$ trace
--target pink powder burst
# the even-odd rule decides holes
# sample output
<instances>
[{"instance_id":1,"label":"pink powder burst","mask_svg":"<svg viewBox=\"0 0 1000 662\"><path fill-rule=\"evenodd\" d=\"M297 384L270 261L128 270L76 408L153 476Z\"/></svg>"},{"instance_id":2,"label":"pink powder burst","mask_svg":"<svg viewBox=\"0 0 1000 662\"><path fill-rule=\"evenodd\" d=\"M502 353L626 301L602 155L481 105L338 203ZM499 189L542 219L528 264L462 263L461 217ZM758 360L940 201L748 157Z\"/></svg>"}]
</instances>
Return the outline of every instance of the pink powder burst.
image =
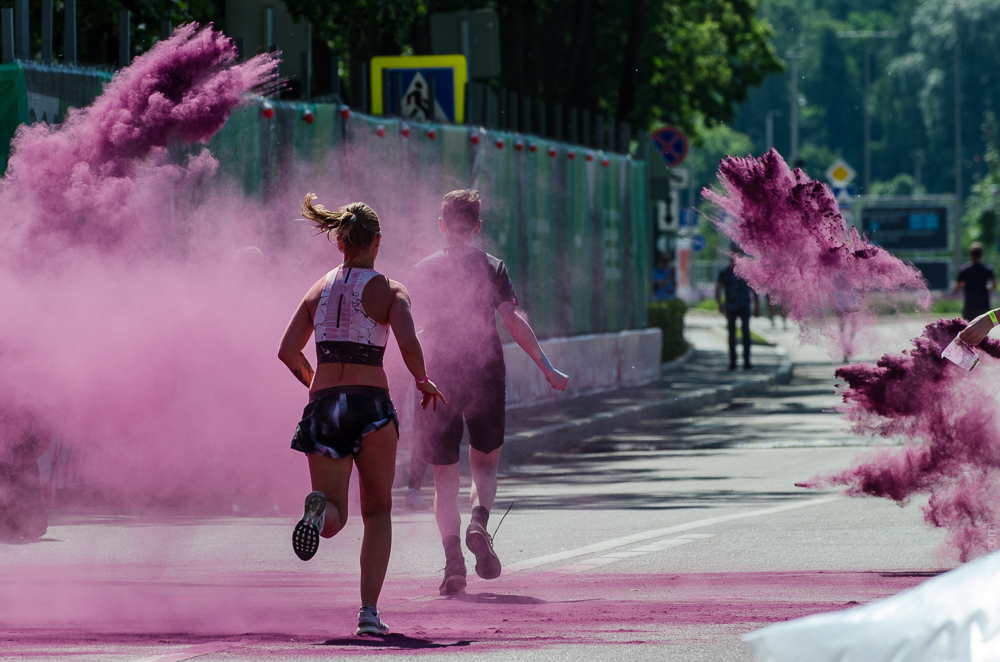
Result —
<instances>
[{"instance_id":1,"label":"pink powder burst","mask_svg":"<svg viewBox=\"0 0 1000 662\"><path fill-rule=\"evenodd\" d=\"M987 338L977 349L987 359L974 372L967 372L939 357L944 348L966 324L962 319L938 321L927 326L921 336L913 340L913 349L895 355L885 355L874 365L848 365L835 372L846 384L841 391L844 403L841 408L855 433L889 438L902 437L908 441L902 448L887 448L861 458L848 470L813 478L799 486L814 488L830 485L845 485L847 495L883 497L903 505L918 494L931 495L923 510L927 523L950 531L944 548L956 550L962 562L987 552L989 536L995 537L1000 521L1000 431L996 400L984 395L992 392L996 377L994 370L1000 357L1000 341Z\"/></svg>"},{"instance_id":2,"label":"pink powder burst","mask_svg":"<svg viewBox=\"0 0 1000 662\"><path fill-rule=\"evenodd\" d=\"M758 159L730 157L723 160L718 171L723 191L703 190L705 197L733 217L735 222L716 221L717 227L747 254L736 259L736 272L758 292L765 292L784 305L789 317L799 322L807 336L831 311L841 318L839 343L849 351L853 334L844 330L865 317L874 293L915 292L918 306L926 310L930 304L930 294L918 270L864 239L855 228L846 225L833 195L822 183L812 180L799 169L792 171L773 148Z\"/></svg>"},{"instance_id":3,"label":"pink powder burst","mask_svg":"<svg viewBox=\"0 0 1000 662\"><path fill-rule=\"evenodd\" d=\"M187 24L117 74L97 100L85 109L71 110L64 124L56 126L40 123L20 126L14 140L6 177L0 181L0 202L19 211L5 231L4 251L27 251L37 260L63 248L67 242L92 244L106 251L129 238L147 241L160 235L163 225L152 222L151 217L163 218L173 199L205 175L214 173L217 163L206 151L191 153L180 167L166 149L171 145L204 143L219 131L247 93L264 88L276 75L277 58L267 53L236 64L237 51L231 39L213 29Z\"/></svg>"}]
</instances>

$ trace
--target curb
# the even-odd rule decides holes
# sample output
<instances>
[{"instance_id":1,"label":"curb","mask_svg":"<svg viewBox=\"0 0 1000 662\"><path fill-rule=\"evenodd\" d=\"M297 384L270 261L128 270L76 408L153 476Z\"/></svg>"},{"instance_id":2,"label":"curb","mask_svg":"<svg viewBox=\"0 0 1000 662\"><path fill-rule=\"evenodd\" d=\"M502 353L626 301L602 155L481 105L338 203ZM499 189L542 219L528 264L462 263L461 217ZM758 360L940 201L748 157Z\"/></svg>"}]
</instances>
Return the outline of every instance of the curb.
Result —
<instances>
[{"instance_id":1,"label":"curb","mask_svg":"<svg viewBox=\"0 0 1000 662\"><path fill-rule=\"evenodd\" d=\"M778 368L772 374L758 375L732 383L698 390L653 402L625 407L615 411L600 413L588 418L505 435L504 450L500 457L500 466L504 467L524 459L533 452L553 450L569 445L585 437L610 433L632 417L650 415L678 417L690 414L699 409L762 391L774 384L787 384L792 377L793 367L787 351L776 345L775 350L779 358ZM687 361L697 351L693 348L676 361Z\"/></svg>"}]
</instances>

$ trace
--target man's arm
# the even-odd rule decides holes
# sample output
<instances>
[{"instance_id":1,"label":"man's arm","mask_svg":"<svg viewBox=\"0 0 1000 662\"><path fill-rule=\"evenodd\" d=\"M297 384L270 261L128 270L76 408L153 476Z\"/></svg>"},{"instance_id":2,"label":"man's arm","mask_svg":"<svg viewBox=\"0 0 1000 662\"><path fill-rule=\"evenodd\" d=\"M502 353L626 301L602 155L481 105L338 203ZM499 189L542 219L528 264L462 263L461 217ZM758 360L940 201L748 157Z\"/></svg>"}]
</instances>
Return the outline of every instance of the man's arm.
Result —
<instances>
[{"instance_id":1,"label":"man's arm","mask_svg":"<svg viewBox=\"0 0 1000 662\"><path fill-rule=\"evenodd\" d=\"M515 341L529 356L542 371L549 384L556 390L564 391L568 387L569 376L555 369L539 345L536 335L527 321L518 314L513 302L505 302L500 305L498 309L505 326Z\"/></svg>"}]
</instances>

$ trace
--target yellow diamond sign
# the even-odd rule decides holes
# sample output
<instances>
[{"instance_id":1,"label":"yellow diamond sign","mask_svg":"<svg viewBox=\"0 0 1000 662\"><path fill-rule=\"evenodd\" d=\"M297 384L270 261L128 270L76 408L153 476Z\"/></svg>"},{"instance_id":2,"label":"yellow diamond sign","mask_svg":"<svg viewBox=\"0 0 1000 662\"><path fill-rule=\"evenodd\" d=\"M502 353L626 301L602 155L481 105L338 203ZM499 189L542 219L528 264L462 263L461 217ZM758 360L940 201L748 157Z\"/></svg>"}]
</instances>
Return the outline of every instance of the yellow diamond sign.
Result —
<instances>
[{"instance_id":1,"label":"yellow diamond sign","mask_svg":"<svg viewBox=\"0 0 1000 662\"><path fill-rule=\"evenodd\" d=\"M828 180L833 186L842 187L850 183L854 178L856 173L847 162L842 159L838 159L826 170L825 174Z\"/></svg>"}]
</instances>

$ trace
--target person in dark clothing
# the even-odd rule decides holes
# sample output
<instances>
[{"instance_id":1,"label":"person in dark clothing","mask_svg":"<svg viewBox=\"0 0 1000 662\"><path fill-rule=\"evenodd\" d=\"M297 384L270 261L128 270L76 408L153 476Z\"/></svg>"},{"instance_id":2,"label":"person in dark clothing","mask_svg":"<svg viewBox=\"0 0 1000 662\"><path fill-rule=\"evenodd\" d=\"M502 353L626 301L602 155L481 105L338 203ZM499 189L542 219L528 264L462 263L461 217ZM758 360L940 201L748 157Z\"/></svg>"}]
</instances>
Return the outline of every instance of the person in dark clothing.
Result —
<instances>
[{"instance_id":1,"label":"person in dark clothing","mask_svg":"<svg viewBox=\"0 0 1000 662\"><path fill-rule=\"evenodd\" d=\"M964 301L962 315L965 320L972 320L987 312L990 308L990 293L996 289L996 281L993 269L989 266L982 263L983 249L981 243L975 242L970 247L970 261L962 265L956 280L955 291L962 290L964 295Z\"/></svg>"},{"instance_id":2,"label":"person in dark clothing","mask_svg":"<svg viewBox=\"0 0 1000 662\"><path fill-rule=\"evenodd\" d=\"M439 589L442 596L462 592L466 585L466 569L460 536L461 519L458 503L459 486L459 448L463 435L463 423L469 428L472 517L465 534L465 544L476 557L476 573L485 580L500 576L501 566L486 528L490 510L496 497L498 457L504 440L506 375L503 351L496 323L497 312L516 343L531 357L553 389L565 391L570 377L555 369L543 352L530 325L516 310L518 302L504 262L471 245L472 238L481 230L479 193L471 189L448 192L443 201L438 226L444 237L445 247L417 264L413 290L414 310L428 313L417 317L429 372L452 395L448 405L432 412L417 411L416 432L421 451L433 467L435 490L434 510L446 557L444 578Z\"/></svg>"},{"instance_id":3,"label":"person in dark clothing","mask_svg":"<svg viewBox=\"0 0 1000 662\"><path fill-rule=\"evenodd\" d=\"M49 437L32 414L17 407L9 407L0 414L0 542L19 542L39 539L46 533L48 525L48 507L45 500L37 460L47 450Z\"/></svg>"},{"instance_id":4,"label":"person in dark clothing","mask_svg":"<svg viewBox=\"0 0 1000 662\"><path fill-rule=\"evenodd\" d=\"M751 369L750 351L751 341L750 329L751 299L753 303L753 316L759 316L759 297L749 286L746 281L735 274L734 267L738 251L731 251L730 256L730 264L720 272L716 285L715 296L720 311L727 316L730 359L729 370L736 370L737 362L736 324L738 318L741 322L743 353L743 366L746 371Z\"/></svg>"}]
</instances>

